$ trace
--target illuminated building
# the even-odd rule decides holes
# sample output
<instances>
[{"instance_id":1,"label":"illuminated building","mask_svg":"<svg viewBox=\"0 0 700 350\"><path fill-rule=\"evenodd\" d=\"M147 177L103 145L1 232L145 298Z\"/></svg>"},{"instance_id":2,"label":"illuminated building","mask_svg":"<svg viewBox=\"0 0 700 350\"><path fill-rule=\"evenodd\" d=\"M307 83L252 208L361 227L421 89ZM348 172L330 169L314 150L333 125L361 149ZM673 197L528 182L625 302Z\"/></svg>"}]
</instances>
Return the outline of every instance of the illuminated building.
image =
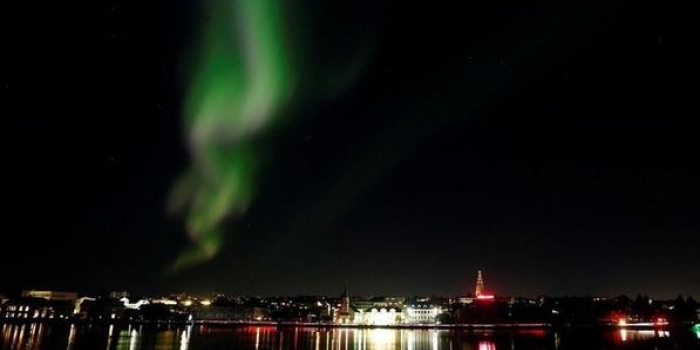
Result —
<instances>
[{"instance_id":1,"label":"illuminated building","mask_svg":"<svg viewBox=\"0 0 700 350\"><path fill-rule=\"evenodd\" d=\"M395 306L391 307L374 307L364 310L355 311L354 323L360 325L365 325L382 326L402 324L404 320L404 316L401 309Z\"/></svg>"},{"instance_id":2,"label":"illuminated building","mask_svg":"<svg viewBox=\"0 0 700 350\"><path fill-rule=\"evenodd\" d=\"M478 272L475 290L475 299L478 300L484 301L485 300L492 300L495 298L493 294L486 291L484 281L482 274L483 273L479 270Z\"/></svg>"},{"instance_id":3,"label":"illuminated building","mask_svg":"<svg viewBox=\"0 0 700 350\"><path fill-rule=\"evenodd\" d=\"M386 307L395 307L402 308L407 298L403 297L374 297L367 299L356 299L352 301L352 306L358 310L369 310L374 307L379 307L377 308Z\"/></svg>"},{"instance_id":4,"label":"illuminated building","mask_svg":"<svg viewBox=\"0 0 700 350\"><path fill-rule=\"evenodd\" d=\"M142 305L146 305L150 304L150 301L146 299L140 299L135 302L131 302L129 298L125 297L118 300L123 304L125 308L135 310L139 310Z\"/></svg>"},{"instance_id":5,"label":"illuminated building","mask_svg":"<svg viewBox=\"0 0 700 350\"><path fill-rule=\"evenodd\" d=\"M7 302L3 306L2 312L0 312L0 318L31 319L67 318L73 315L77 298L77 293L71 292L26 290L21 292L21 297Z\"/></svg>"},{"instance_id":6,"label":"illuminated building","mask_svg":"<svg viewBox=\"0 0 700 350\"><path fill-rule=\"evenodd\" d=\"M485 288L484 278L481 270L478 270L475 288L473 298L471 295L459 297L454 300L455 304L468 305L473 303L476 301L485 301L494 300L495 298L493 294L488 292Z\"/></svg>"},{"instance_id":7,"label":"illuminated building","mask_svg":"<svg viewBox=\"0 0 700 350\"><path fill-rule=\"evenodd\" d=\"M324 300L325 301L317 301L317 306L319 310L319 315L320 319L327 322L328 321L332 320L333 314L332 307L330 303Z\"/></svg>"},{"instance_id":8,"label":"illuminated building","mask_svg":"<svg viewBox=\"0 0 700 350\"><path fill-rule=\"evenodd\" d=\"M474 294L457 298L452 305L454 309L454 316L458 323L485 323L496 322L497 316L496 299L494 295L486 290L482 271L478 271L475 285Z\"/></svg>"},{"instance_id":9,"label":"illuminated building","mask_svg":"<svg viewBox=\"0 0 700 350\"><path fill-rule=\"evenodd\" d=\"M152 304L156 304L173 305L177 305L178 301L172 299L164 298L160 298L156 299L151 299L150 302ZM186 306L192 305L192 304L191 300L187 300L182 303L182 304Z\"/></svg>"},{"instance_id":10,"label":"illuminated building","mask_svg":"<svg viewBox=\"0 0 700 350\"><path fill-rule=\"evenodd\" d=\"M75 305L73 313L81 318L86 318L88 313L83 310L83 303L89 302L93 302L97 299L95 298L87 297L84 297L77 299L74 304Z\"/></svg>"},{"instance_id":11,"label":"illuminated building","mask_svg":"<svg viewBox=\"0 0 700 350\"><path fill-rule=\"evenodd\" d=\"M484 283L482 273L480 270L478 272L475 290L475 296L478 297L484 292Z\"/></svg>"},{"instance_id":12,"label":"illuminated building","mask_svg":"<svg viewBox=\"0 0 700 350\"><path fill-rule=\"evenodd\" d=\"M113 291L109 293L109 298L114 299L119 299L126 298L129 296L127 291Z\"/></svg>"},{"instance_id":13,"label":"illuminated building","mask_svg":"<svg viewBox=\"0 0 700 350\"><path fill-rule=\"evenodd\" d=\"M6 318L13 319L52 319L54 318L61 319L73 316L74 304L71 300L50 300L45 298L25 297L21 297L9 301L2 305L0 312L0 319Z\"/></svg>"},{"instance_id":14,"label":"illuminated building","mask_svg":"<svg viewBox=\"0 0 700 350\"><path fill-rule=\"evenodd\" d=\"M53 301L70 301L75 302L77 298L77 293L73 292L53 291L44 291L28 290L22 291L21 297L25 297L40 298Z\"/></svg>"},{"instance_id":15,"label":"illuminated building","mask_svg":"<svg viewBox=\"0 0 700 350\"><path fill-rule=\"evenodd\" d=\"M443 312L441 306L427 303L416 303L418 304L413 304L406 307L405 316L405 323L410 324L432 324L436 323L438 315Z\"/></svg>"},{"instance_id":16,"label":"illuminated building","mask_svg":"<svg viewBox=\"0 0 700 350\"><path fill-rule=\"evenodd\" d=\"M346 287L341 297L341 302L338 310L335 315L335 323L342 324L349 324L353 322L354 314L350 304L350 300Z\"/></svg>"},{"instance_id":17,"label":"illuminated building","mask_svg":"<svg viewBox=\"0 0 700 350\"><path fill-rule=\"evenodd\" d=\"M355 311L353 323L360 325L394 325L404 323L405 317L403 304L407 298L404 297L373 297L373 298L361 300L354 300L353 307Z\"/></svg>"}]
</instances>

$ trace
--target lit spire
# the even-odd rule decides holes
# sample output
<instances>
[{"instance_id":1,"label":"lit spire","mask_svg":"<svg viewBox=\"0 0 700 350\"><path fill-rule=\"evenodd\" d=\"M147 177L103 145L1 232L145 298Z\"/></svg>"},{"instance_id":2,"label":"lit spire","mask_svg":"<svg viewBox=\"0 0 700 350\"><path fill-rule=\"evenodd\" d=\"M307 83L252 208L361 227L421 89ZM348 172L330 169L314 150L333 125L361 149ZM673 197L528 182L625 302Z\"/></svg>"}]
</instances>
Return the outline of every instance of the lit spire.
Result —
<instances>
[{"instance_id":1,"label":"lit spire","mask_svg":"<svg viewBox=\"0 0 700 350\"><path fill-rule=\"evenodd\" d=\"M477 297L481 295L484 291L484 283L481 270L478 271L476 286L475 291L475 296Z\"/></svg>"}]
</instances>

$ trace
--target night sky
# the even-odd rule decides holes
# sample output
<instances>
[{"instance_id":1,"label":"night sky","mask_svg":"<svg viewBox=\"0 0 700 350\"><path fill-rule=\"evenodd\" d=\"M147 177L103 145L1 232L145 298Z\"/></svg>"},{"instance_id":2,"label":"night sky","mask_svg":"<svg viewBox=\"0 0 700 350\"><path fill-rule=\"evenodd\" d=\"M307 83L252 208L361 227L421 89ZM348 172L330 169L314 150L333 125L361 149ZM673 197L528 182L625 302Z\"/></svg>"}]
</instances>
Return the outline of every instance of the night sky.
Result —
<instances>
[{"instance_id":1,"label":"night sky","mask_svg":"<svg viewBox=\"0 0 700 350\"><path fill-rule=\"evenodd\" d=\"M472 291L477 270L483 270L487 288L501 295L611 295L643 293L653 297L700 296L700 176L695 67L688 13L675 2L599 1L295 1L281 12L279 25L295 79L287 84L288 100L272 124L253 139L252 155L259 160L251 186L253 194L247 209L221 222L223 242L217 255L205 263L173 272L172 265L193 244L186 231L185 214L167 212L173 186L193 162L183 115L208 9L199 2L154 0L70 3L2 5L0 23L4 38L0 91L4 151L3 228L0 244L0 289L52 289L94 292L117 289L143 293L180 291L267 295L338 294L345 283L354 295L462 295Z\"/></svg>"}]
</instances>

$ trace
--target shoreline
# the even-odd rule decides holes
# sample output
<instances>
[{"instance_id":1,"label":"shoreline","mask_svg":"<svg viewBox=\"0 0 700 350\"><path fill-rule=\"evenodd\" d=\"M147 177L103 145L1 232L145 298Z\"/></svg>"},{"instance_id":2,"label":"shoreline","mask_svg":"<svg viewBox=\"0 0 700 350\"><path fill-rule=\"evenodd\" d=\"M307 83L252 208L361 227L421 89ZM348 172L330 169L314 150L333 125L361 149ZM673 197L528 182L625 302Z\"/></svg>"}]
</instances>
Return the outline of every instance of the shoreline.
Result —
<instances>
[{"instance_id":1,"label":"shoreline","mask_svg":"<svg viewBox=\"0 0 700 350\"><path fill-rule=\"evenodd\" d=\"M298 322L250 321L232 320L195 320L191 321L183 320L140 320L124 321L99 320L95 321L81 320L51 319L1 319L0 324L23 324L42 323L76 325L117 325L162 326L166 325L179 326L203 326L226 327L257 327L298 328L345 329L393 329L397 330L408 329L447 330L540 330L586 328L627 329L665 329L681 328L686 325L656 325L647 323L619 325L615 324L574 324L556 325L549 323L480 323L458 324L415 324L381 325L343 324Z\"/></svg>"},{"instance_id":2,"label":"shoreline","mask_svg":"<svg viewBox=\"0 0 700 350\"><path fill-rule=\"evenodd\" d=\"M297 327L310 328L329 328L352 329L543 329L553 327L548 323L504 323L482 324L410 324L386 325L339 324L321 323L295 322L249 322L229 321L207 320L199 320L192 323L196 325L218 325L263 326L271 326L285 328L293 328Z\"/></svg>"}]
</instances>

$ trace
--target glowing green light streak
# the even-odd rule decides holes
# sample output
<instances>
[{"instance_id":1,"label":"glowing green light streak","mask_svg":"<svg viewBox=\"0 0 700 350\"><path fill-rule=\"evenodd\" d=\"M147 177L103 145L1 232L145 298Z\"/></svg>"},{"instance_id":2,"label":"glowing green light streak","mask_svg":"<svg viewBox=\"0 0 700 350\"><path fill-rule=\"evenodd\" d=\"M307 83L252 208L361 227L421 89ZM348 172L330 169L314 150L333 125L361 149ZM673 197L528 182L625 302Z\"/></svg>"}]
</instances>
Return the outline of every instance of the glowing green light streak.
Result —
<instances>
[{"instance_id":1,"label":"glowing green light streak","mask_svg":"<svg viewBox=\"0 0 700 350\"><path fill-rule=\"evenodd\" d=\"M192 164L173 189L170 205L172 209L186 210L187 233L196 245L180 256L175 263L174 270L203 262L215 256L222 246L221 224L226 217L244 212L252 199L253 183L257 156L254 141L261 131L273 121L289 90L289 74L279 26L277 5L274 0L209 0L205 8L208 18L202 44L200 61L194 72L194 76L185 110Z\"/></svg>"}]
</instances>

